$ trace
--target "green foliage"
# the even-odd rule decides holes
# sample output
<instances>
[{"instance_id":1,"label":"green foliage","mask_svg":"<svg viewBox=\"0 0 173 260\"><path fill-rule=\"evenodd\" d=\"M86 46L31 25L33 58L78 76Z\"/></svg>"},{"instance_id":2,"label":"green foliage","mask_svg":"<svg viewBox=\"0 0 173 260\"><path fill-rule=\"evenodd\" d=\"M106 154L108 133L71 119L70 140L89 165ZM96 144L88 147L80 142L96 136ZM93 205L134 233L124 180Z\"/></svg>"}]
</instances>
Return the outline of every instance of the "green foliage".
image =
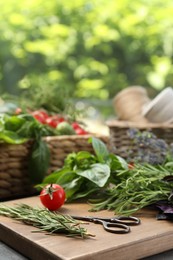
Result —
<instances>
[{"instance_id":1,"label":"green foliage","mask_svg":"<svg viewBox=\"0 0 173 260\"><path fill-rule=\"evenodd\" d=\"M36 187L39 188L51 183L57 183L64 188L66 193L66 197L68 201L73 200L80 198L86 197L97 194L104 193L107 187L112 183L117 183L117 174L118 170L126 171L128 167L126 161L122 158L108 152L107 148L103 142L97 138L92 137L90 141L92 145L95 155L89 152L83 151L76 153L71 153L66 157L65 162L63 167L52 173L44 178L42 183L37 185Z\"/></svg>"},{"instance_id":2,"label":"green foliage","mask_svg":"<svg viewBox=\"0 0 173 260\"><path fill-rule=\"evenodd\" d=\"M0 215L12 218L16 220L24 223L28 225L33 226L40 230L36 230L32 232L45 232L45 234L54 235L60 233L61 235L63 234L70 237L76 237L87 238L91 236L93 237L94 235L88 233L87 230L80 225L81 223L70 216L68 215L62 214L58 212L49 211L49 210L37 207L33 207L26 204L19 204L15 206L11 207L1 203L0 206Z\"/></svg>"},{"instance_id":3,"label":"green foliage","mask_svg":"<svg viewBox=\"0 0 173 260\"><path fill-rule=\"evenodd\" d=\"M30 115L26 114L21 114L23 115L18 115L14 116L4 115L0 117L1 126L0 133L0 142L10 144L20 144L24 143L30 139L34 140L33 141L32 149L29 157L28 172L31 182L35 184L41 182L46 174L48 170L50 162L50 151L48 145L42 138L44 136L50 136L56 134L52 129L39 122Z\"/></svg>"},{"instance_id":4,"label":"green foliage","mask_svg":"<svg viewBox=\"0 0 173 260\"><path fill-rule=\"evenodd\" d=\"M30 180L32 181L32 183L36 184L42 181L44 178L49 168L50 162L50 151L48 146L47 143L40 138L34 142L34 144L32 148L31 155L29 159L28 167Z\"/></svg>"},{"instance_id":5,"label":"green foliage","mask_svg":"<svg viewBox=\"0 0 173 260\"><path fill-rule=\"evenodd\" d=\"M142 85L148 87L151 92L158 91L168 85L172 85L173 67L171 59L173 54L172 44L173 36L172 24L173 5L171 0L162 1L158 0L149 1L145 0L132 1L126 0L109 1L103 0L87 0L67 1L54 0L50 1L34 0L19 1L7 0L0 3L1 12L0 17L1 26L0 31L1 36L0 47L0 90L1 94L5 92L16 95L20 94L35 102L39 106L53 103L50 109L54 110L55 106L63 109L66 100L72 97L93 99L97 98L104 100L111 98L120 90L130 85Z\"/></svg>"}]
</instances>

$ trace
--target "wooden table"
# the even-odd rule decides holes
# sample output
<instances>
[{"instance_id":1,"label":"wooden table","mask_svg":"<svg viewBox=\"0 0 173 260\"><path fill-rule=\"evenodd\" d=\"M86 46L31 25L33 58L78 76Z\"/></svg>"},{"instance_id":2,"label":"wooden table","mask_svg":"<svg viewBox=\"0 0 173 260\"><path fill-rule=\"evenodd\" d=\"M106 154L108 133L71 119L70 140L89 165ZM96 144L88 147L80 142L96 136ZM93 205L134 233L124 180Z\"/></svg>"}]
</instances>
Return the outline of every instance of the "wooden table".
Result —
<instances>
[{"instance_id":1,"label":"wooden table","mask_svg":"<svg viewBox=\"0 0 173 260\"><path fill-rule=\"evenodd\" d=\"M173 248L173 223L168 221L158 221L155 217L157 212L146 210L134 215L141 219L141 225L131 227L131 232L127 234L114 234L104 231L101 225L90 223L86 226L89 232L96 235L91 239L72 238L61 235L48 236L42 233L32 233L34 228L21 223L9 218L0 216L0 240L31 259L43 259L84 260L98 260L102 259L115 260L139 259L165 251ZM70 204L65 204L61 209L61 213L73 215L79 215L84 216L88 215L101 216L113 216L112 212L105 211L97 212L98 213L88 212L90 206L84 203L72 203ZM12 205L18 203L25 203L34 206L41 206L38 197L31 197L29 198L6 202L4 203Z\"/></svg>"}]
</instances>

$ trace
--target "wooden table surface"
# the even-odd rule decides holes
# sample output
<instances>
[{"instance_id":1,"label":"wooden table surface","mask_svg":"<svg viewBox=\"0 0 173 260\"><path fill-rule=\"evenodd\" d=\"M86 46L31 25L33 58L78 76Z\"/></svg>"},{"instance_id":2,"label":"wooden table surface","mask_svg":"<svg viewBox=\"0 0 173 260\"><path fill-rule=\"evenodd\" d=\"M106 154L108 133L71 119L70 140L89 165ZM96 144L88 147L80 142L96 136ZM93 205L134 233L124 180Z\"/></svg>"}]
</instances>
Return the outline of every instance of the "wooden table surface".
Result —
<instances>
[{"instance_id":1,"label":"wooden table surface","mask_svg":"<svg viewBox=\"0 0 173 260\"><path fill-rule=\"evenodd\" d=\"M159 253L173 248L173 223L168 221L160 221L156 220L156 211L145 210L135 215L141 219L141 225L131 227L131 232L127 234L114 234L106 232L101 225L90 223L86 226L89 233L95 234L95 238L86 239L65 237L65 235L57 235L51 236L40 233L33 233L34 227L26 225L9 218L0 216L0 240L2 241L30 259L43 259L84 260L98 260L102 259L115 260L139 259ZM103 211L94 213L88 211L91 207L85 203L70 203L63 206L60 211L65 214L87 216L85 215L104 216L113 216L113 212ZM32 197L6 202L4 203L12 205L19 203L25 203L34 206L41 206L38 197Z\"/></svg>"}]
</instances>

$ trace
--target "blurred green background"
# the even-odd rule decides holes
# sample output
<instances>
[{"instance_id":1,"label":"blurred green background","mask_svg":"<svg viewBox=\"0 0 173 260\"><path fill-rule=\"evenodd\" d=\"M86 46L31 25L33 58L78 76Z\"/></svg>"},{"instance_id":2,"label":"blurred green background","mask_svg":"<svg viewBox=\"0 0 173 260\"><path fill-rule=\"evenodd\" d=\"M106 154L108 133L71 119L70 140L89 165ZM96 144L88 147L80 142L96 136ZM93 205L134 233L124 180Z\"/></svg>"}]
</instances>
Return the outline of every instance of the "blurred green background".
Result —
<instances>
[{"instance_id":1,"label":"blurred green background","mask_svg":"<svg viewBox=\"0 0 173 260\"><path fill-rule=\"evenodd\" d=\"M140 85L146 87L151 98L167 86L172 86L173 70L172 58L173 54L173 0L132 0L76 0L72 1L66 0L53 0L49 1L37 0L5 0L0 3L0 91L1 97L18 102L28 103L32 106L38 107L44 105L53 110L57 107L64 109L69 100L75 103L77 109L84 110L90 117L98 115L107 118L114 114L112 107L112 99L121 89L134 85Z\"/></svg>"}]
</instances>

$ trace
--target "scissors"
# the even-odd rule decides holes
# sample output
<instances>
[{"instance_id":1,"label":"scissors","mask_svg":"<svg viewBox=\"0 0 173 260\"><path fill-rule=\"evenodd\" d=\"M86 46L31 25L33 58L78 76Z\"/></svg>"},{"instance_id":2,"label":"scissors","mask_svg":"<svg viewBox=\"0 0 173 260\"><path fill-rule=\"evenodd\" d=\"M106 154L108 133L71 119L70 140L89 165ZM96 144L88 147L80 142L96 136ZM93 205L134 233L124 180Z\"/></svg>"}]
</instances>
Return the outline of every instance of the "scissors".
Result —
<instances>
[{"instance_id":1,"label":"scissors","mask_svg":"<svg viewBox=\"0 0 173 260\"><path fill-rule=\"evenodd\" d=\"M131 231L129 226L139 225L141 220L135 217L131 216L125 217L127 216L122 216L110 218L86 216L87 217L77 216L72 216L74 219L84 221L92 222L96 224L102 224L104 229L108 232L119 234L129 233Z\"/></svg>"}]
</instances>

